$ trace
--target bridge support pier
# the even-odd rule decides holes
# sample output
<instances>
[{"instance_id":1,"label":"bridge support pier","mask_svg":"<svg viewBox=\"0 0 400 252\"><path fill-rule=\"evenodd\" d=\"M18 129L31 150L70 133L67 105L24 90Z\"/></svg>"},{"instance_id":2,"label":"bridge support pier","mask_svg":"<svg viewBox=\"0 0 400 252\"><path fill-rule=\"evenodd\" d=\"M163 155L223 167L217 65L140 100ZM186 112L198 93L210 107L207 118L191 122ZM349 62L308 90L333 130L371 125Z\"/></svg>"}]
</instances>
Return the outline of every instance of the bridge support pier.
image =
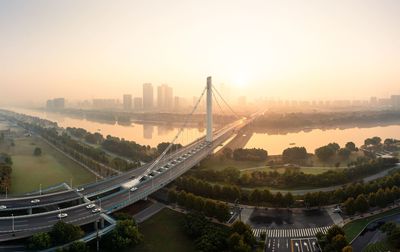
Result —
<instances>
[{"instance_id":1,"label":"bridge support pier","mask_svg":"<svg viewBox=\"0 0 400 252\"><path fill-rule=\"evenodd\" d=\"M27 211L29 216L30 215L32 214L32 208L29 208Z\"/></svg>"},{"instance_id":2,"label":"bridge support pier","mask_svg":"<svg viewBox=\"0 0 400 252\"><path fill-rule=\"evenodd\" d=\"M103 229L105 225L104 222L104 218L101 218L100 221L100 228Z\"/></svg>"}]
</instances>

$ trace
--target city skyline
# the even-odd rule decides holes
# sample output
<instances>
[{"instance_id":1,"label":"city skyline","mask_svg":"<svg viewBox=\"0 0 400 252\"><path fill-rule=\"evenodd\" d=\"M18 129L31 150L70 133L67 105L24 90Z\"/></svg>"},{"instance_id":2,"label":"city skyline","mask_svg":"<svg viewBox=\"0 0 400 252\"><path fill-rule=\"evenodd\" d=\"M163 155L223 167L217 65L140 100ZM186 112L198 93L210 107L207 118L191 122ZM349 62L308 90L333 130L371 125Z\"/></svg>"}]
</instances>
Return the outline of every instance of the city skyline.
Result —
<instances>
[{"instance_id":1,"label":"city skyline","mask_svg":"<svg viewBox=\"0 0 400 252\"><path fill-rule=\"evenodd\" d=\"M307 2L303 1L235 1L205 1L199 2L176 0L166 3L119 1L110 8L105 1L25 2L0 2L0 31L4 38L0 43L2 70L0 85L7 90L7 95L0 95L2 103L45 100L49 97L70 97L76 99L103 97L107 95L116 97L123 93L136 93L144 82L166 83L176 90L176 96L195 95L202 89L205 75L213 75L216 87L222 84L230 89L232 94L243 94L250 98L267 97L281 97L285 99L335 99L341 97L345 99L367 98L373 95L384 96L400 92L398 70L400 51L396 42L400 39L398 10L400 4L395 1L348 1L344 3L328 1Z\"/></svg>"}]
</instances>

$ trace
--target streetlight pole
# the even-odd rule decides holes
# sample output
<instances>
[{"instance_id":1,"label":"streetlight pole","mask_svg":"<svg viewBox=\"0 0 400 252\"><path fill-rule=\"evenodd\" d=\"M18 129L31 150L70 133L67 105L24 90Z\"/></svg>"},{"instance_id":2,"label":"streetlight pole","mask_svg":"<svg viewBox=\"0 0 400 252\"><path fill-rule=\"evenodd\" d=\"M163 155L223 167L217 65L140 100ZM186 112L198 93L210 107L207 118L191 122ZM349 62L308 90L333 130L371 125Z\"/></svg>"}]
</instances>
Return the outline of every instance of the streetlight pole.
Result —
<instances>
[{"instance_id":1,"label":"streetlight pole","mask_svg":"<svg viewBox=\"0 0 400 252\"><path fill-rule=\"evenodd\" d=\"M15 223L14 216L12 213L12 227L13 237L15 234L14 235L15 232L15 228L14 221Z\"/></svg>"},{"instance_id":2,"label":"streetlight pole","mask_svg":"<svg viewBox=\"0 0 400 252\"><path fill-rule=\"evenodd\" d=\"M97 197L97 198L99 202L99 207L102 208L101 205L101 198Z\"/></svg>"},{"instance_id":3,"label":"streetlight pole","mask_svg":"<svg viewBox=\"0 0 400 252\"><path fill-rule=\"evenodd\" d=\"M40 189L39 190L41 196L42 194L42 184L40 184Z\"/></svg>"},{"instance_id":4,"label":"streetlight pole","mask_svg":"<svg viewBox=\"0 0 400 252\"><path fill-rule=\"evenodd\" d=\"M59 212L59 217L61 221L61 210L59 206L58 208Z\"/></svg>"},{"instance_id":5,"label":"streetlight pole","mask_svg":"<svg viewBox=\"0 0 400 252\"><path fill-rule=\"evenodd\" d=\"M5 190L6 200L8 197L8 187L6 187Z\"/></svg>"}]
</instances>

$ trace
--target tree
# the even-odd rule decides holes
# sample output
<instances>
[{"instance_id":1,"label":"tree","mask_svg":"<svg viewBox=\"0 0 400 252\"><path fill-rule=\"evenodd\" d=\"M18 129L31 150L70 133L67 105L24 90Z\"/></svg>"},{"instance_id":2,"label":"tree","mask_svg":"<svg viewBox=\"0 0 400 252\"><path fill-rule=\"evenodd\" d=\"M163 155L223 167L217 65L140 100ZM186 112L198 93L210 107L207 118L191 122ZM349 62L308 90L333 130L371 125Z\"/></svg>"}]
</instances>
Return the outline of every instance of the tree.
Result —
<instances>
[{"instance_id":1,"label":"tree","mask_svg":"<svg viewBox=\"0 0 400 252\"><path fill-rule=\"evenodd\" d=\"M85 242L81 241L75 241L64 251L69 252L89 252L89 248L86 244Z\"/></svg>"},{"instance_id":2,"label":"tree","mask_svg":"<svg viewBox=\"0 0 400 252\"><path fill-rule=\"evenodd\" d=\"M285 194L283 199L284 205L287 207L291 207L289 206L293 205L294 201L294 199L293 195L289 192Z\"/></svg>"},{"instance_id":3,"label":"tree","mask_svg":"<svg viewBox=\"0 0 400 252\"><path fill-rule=\"evenodd\" d=\"M356 212L356 210L354 198L351 197L347 199L344 203L345 210L347 214L352 215Z\"/></svg>"},{"instance_id":4,"label":"tree","mask_svg":"<svg viewBox=\"0 0 400 252\"><path fill-rule=\"evenodd\" d=\"M338 153L339 157L343 159L343 160L347 160L350 156L351 152L352 151L347 148L342 148L340 149L339 149Z\"/></svg>"},{"instance_id":5,"label":"tree","mask_svg":"<svg viewBox=\"0 0 400 252\"><path fill-rule=\"evenodd\" d=\"M353 252L353 250L351 246L349 245L345 247L342 249L342 252Z\"/></svg>"},{"instance_id":6,"label":"tree","mask_svg":"<svg viewBox=\"0 0 400 252\"><path fill-rule=\"evenodd\" d=\"M55 244L63 244L71 242L80 238L84 235L84 234L81 228L72 224L68 224L61 221L58 221L52 228L50 235L52 239Z\"/></svg>"},{"instance_id":7,"label":"tree","mask_svg":"<svg viewBox=\"0 0 400 252\"><path fill-rule=\"evenodd\" d=\"M354 206L355 210L356 211L363 213L365 212L369 209L369 205L367 200L364 194L359 194L354 202Z\"/></svg>"},{"instance_id":8,"label":"tree","mask_svg":"<svg viewBox=\"0 0 400 252\"><path fill-rule=\"evenodd\" d=\"M117 224L115 228L111 233L108 239L108 245L109 247L117 250L124 249L128 247L137 245L138 244L142 241L143 237L139 232L137 227L135 223L131 220L124 220L122 221L118 221Z\"/></svg>"},{"instance_id":9,"label":"tree","mask_svg":"<svg viewBox=\"0 0 400 252\"><path fill-rule=\"evenodd\" d=\"M36 233L38 234L34 234L29 240L28 247L29 249L38 250L43 250L51 247L51 238L49 234L47 233Z\"/></svg>"},{"instance_id":10,"label":"tree","mask_svg":"<svg viewBox=\"0 0 400 252\"><path fill-rule=\"evenodd\" d=\"M288 148L284 150L282 154L282 158L285 163L300 163L307 159L307 152L305 147L291 147L293 148Z\"/></svg>"},{"instance_id":11,"label":"tree","mask_svg":"<svg viewBox=\"0 0 400 252\"><path fill-rule=\"evenodd\" d=\"M315 151L316 156L322 161L326 161L333 157L335 153L335 149L329 146L324 146L317 148Z\"/></svg>"},{"instance_id":12,"label":"tree","mask_svg":"<svg viewBox=\"0 0 400 252\"><path fill-rule=\"evenodd\" d=\"M222 152L225 157L229 159L232 158L233 152L234 151L230 148L228 147L224 147L226 148L223 148Z\"/></svg>"},{"instance_id":13,"label":"tree","mask_svg":"<svg viewBox=\"0 0 400 252\"><path fill-rule=\"evenodd\" d=\"M357 150L356 147L355 143L353 142L347 142L345 146L345 148L351 151L352 152Z\"/></svg>"},{"instance_id":14,"label":"tree","mask_svg":"<svg viewBox=\"0 0 400 252\"><path fill-rule=\"evenodd\" d=\"M41 148L37 147L34 149L33 155L36 156L41 156L42 152Z\"/></svg>"},{"instance_id":15,"label":"tree","mask_svg":"<svg viewBox=\"0 0 400 252\"><path fill-rule=\"evenodd\" d=\"M333 248L337 251L342 251L342 249L348 245L348 243L346 239L343 234L338 234L332 239L331 244Z\"/></svg>"}]
</instances>

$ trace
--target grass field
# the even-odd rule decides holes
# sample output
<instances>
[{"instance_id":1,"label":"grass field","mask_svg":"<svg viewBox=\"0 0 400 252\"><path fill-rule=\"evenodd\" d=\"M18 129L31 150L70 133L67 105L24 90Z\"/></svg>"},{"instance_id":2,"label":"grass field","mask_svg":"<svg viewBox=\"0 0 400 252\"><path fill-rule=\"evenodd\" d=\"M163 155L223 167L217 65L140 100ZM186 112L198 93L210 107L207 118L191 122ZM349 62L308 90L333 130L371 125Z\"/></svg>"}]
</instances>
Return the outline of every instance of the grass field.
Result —
<instances>
[{"instance_id":1,"label":"grass field","mask_svg":"<svg viewBox=\"0 0 400 252\"><path fill-rule=\"evenodd\" d=\"M187 237L181 225L185 216L170 209L164 209L143 223L139 225L139 230L144 236L144 242L138 246L134 248L126 250L126 252L157 252L162 251L185 252L195 251L194 242Z\"/></svg>"},{"instance_id":2,"label":"grass field","mask_svg":"<svg viewBox=\"0 0 400 252\"><path fill-rule=\"evenodd\" d=\"M348 241L350 241L354 239L370 222L383 218L383 217L395 214L400 214L400 208L396 208L398 209L393 209L383 213L381 213L361 219L357 220L351 222L346 224L343 228L345 232L345 235Z\"/></svg>"},{"instance_id":3,"label":"grass field","mask_svg":"<svg viewBox=\"0 0 400 252\"><path fill-rule=\"evenodd\" d=\"M320 174L327 171L331 170L342 169L346 169L343 167L336 168L330 167L300 167L300 171L306 174ZM279 173L284 173L286 168L287 167L270 168L272 167L263 166L259 166L261 167L254 167L241 169L241 172L244 173L250 173L254 171L266 171L264 172L276 171Z\"/></svg>"},{"instance_id":4,"label":"grass field","mask_svg":"<svg viewBox=\"0 0 400 252\"><path fill-rule=\"evenodd\" d=\"M34 137L15 138L15 146L5 149L4 146L0 146L0 151L8 152L12 156L13 164L12 168L11 185L10 193L15 195L29 192L39 190L39 185L42 184L42 189L52 185L64 182L68 182L69 183L72 178L73 186L91 182L95 180L95 177L89 172L51 147L39 138ZM35 147L40 147L42 150L42 155L37 157L32 154Z\"/></svg>"},{"instance_id":5,"label":"grass field","mask_svg":"<svg viewBox=\"0 0 400 252\"><path fill-rule=\"evenodd\" d=\"M365 252L374 252L391 251L396 251L392 246L385 241L379 241L379 242L371 244L370 244L362 251Z\"/></svg>"}]
</instances>

